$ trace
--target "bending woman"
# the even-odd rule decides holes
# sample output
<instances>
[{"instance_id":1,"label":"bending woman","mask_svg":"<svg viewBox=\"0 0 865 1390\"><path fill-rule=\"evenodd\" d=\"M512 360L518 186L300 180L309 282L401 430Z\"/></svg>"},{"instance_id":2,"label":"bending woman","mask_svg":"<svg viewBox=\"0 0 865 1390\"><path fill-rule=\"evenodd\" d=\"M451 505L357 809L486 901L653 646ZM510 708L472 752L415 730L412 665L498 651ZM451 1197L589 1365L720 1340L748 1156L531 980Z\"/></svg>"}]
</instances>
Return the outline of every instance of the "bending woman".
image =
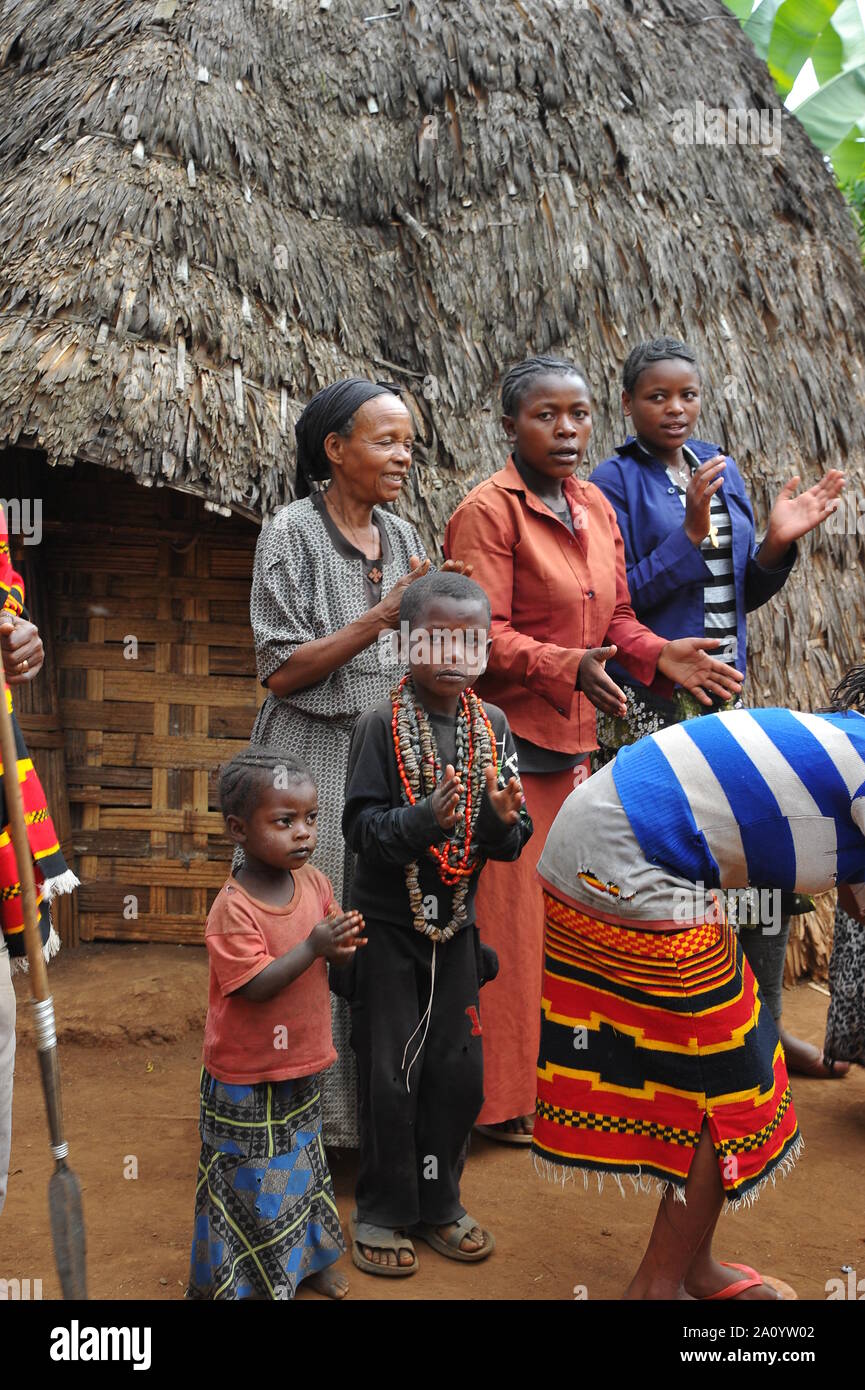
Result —
<instances>
[{"instance_id":1,"label":"bending woman","mask_svg":"<svg viewBox=\"0 0 865 1390\"><path fill-rule=\"evenodd\" d=\"M482 939L499 953L499 977L485 988L481 1009L484 1034L485 1103L479 1119L485 1132L506 1142L530 1143L535 1100L543 953L543 903L534 871L553 817L577 781L588 773L587 755L595 746L595 708L624 712L623 696L604 670L606 660L617 653L630 671L647 684L660 673L669 692L679 683L708 705L713 694L725 699L739 691L739 673L706 655L714 642L696 637L668 643L638 621L630 605L622 542L613 509L596 487L575 477L585 455L592 428L591 392L583 368L557 358L537 357L510 369L502 383L503 424L513 451L505 467L470 492L449 521L445 537L445 554L474 562L474 576L487 591L492 609L490 657L477 692L504 710L516 741L521 778L535 833L517 864L488 864L478 889L477 921Z\"/></svg>"},{"instance_id":2,"label":"bending woman","mask_svg":"<svg viewBox=\"0 0 865 1390\"><path fill-rule=\"evenodd\" d=\"M779 709L739 709L674 724L627 747L569 797L552 826L539 866L547 915L544 997L534 1148L537 1167L550 1178L595 1174L663 1194L649 1245L625 1296L631 1298L772 1298L776 1291L748 1265L720 1263L712 1253L713 1230L723 1205L752 1204L769 1179L791 1167L801 1146L779 1034L730 924L726 892L758 883L811 894L849 883L861 909L865 901L865 717L855 712L808 714Z\"/></svg>"}]
</instances>

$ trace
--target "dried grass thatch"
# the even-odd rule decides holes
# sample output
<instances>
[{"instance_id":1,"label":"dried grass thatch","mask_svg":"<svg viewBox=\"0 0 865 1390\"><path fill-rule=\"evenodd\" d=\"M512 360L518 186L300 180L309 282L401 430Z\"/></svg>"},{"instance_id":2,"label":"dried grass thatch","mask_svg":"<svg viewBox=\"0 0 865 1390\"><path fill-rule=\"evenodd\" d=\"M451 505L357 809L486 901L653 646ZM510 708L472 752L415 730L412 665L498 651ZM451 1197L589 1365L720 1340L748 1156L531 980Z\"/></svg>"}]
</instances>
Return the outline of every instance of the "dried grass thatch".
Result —
<instances>
[{"instance_id":1,"label":"dried grass thatch","mask_svg":"<svg viewBox=\"0 0 865 1390\"><path fill-rule=\"evenodd\" d=\"M502 457L494 389L502 367L532 349L570 352L584 358L599 396L596 459L621 436L617 372L636 339L663 330L685 335L702 350L711 389L703 434L723 441L740 459L761 513L783 477L840 463L863 488L862 411L865 398L865 283L852 224L824 161L792 117L784 115L778 155L754 145L676 145L673 136L677 108L773 108L777 101L764 66L721 0L656 0L606 6L587 0L91 0L8 0L0 14L0 243L0 442L39 444L51 461L93 460L257 514L268 512L291 496L292 422L312 389L350 370L391 375L411 390L424 437L406 508L433 545L458 498ZM862 653L861 540L856 535L817 538L782 596L754 619L751 699L819 705L836 672Z\"/></svg>"}]
</instances>

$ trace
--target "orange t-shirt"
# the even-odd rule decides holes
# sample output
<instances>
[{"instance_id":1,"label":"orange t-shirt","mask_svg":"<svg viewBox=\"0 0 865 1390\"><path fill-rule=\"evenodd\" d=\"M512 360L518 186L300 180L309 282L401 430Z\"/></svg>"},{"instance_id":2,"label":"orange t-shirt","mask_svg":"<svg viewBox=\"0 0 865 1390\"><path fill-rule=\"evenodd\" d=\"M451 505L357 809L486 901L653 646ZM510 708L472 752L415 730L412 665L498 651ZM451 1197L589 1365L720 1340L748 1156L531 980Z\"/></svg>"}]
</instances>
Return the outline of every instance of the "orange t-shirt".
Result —
<instances>
[{"instance_id":1,"label":"orange t-shirt","mask_svg":"<svg viewBox=\"0 0 865 1390\"><path fill-rule=\"evenodd\" d=\"M309 863L294 872L295 894L286 907L277 907L255 900L232 875L216 897L206 921L205 940L209 955L209 999L203 1050L203 1064L216 1079L232 1084L252 1084L307 1076L331 1066L337 1057L332 1038L329 988L324 958L319 958L289 985L268 1001L254 1002L233 993L278 958L307 939L313 927L326 916L329 908L335 905L330 881Z\"/></svg>"}]
</instances>

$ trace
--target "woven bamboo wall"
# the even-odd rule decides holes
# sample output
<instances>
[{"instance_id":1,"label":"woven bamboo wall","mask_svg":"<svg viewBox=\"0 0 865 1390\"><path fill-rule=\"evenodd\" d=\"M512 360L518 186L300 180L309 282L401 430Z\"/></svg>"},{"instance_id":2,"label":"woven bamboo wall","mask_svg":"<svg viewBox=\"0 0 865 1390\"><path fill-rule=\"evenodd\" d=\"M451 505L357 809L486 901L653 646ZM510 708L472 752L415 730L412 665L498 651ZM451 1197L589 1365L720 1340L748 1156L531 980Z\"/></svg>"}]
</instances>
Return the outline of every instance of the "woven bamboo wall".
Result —
<instances>
[{"instance_id":1,"label":"woven bamboo wall","mask_svg":"<svg viewBox=\"0 0 865 1390\"><path fill-rule=\"evenodd\" d=\"M257 526L206 511L200 502L170 489L144 489L125 476L78 463L74 469L31 471L27 481L31 497L41 488L44 535L37 561L49 599L59 716L64 738L70 827L67 839L82 885L76 897L80 937L200 943L205 915L227 872L231 853L217 805L215 772L219 764L245 745L263 692L256 681L249 615L249 590ZM34 612L34 619L44 628L47 615Z\"/></svg>"},{"instance_id":2,"label":"woven bamboo wall","mask_svg":"<svg viewBox=\"0 0 865 1390\"><path fill-rule=\"evenodd\" d=\"M255 679L248 601L257 526L236 517L222 518L174 489L144 489L126 475L79 463L72 469L49 468L30 453L3 469L6 496L41 498L44 534L41 546L14 546L15 558L25 577L29 602L46 644L46 665L37 682L15 691L18 716L37 765L67 860L83 879L79 892L58 902L55 919L65 946L96 938L201 943L205 915L227 872L231 852L218 811L215 774L218 764L245 745L263 692ZM822 896L816 913L794 919L786 970L787 983L804 975L826 978L835 894ZM127 657L130 636L137 640L136 658ZM5 460L23 457L19 451L8 451Z\"/></svg>"}]
</instances>

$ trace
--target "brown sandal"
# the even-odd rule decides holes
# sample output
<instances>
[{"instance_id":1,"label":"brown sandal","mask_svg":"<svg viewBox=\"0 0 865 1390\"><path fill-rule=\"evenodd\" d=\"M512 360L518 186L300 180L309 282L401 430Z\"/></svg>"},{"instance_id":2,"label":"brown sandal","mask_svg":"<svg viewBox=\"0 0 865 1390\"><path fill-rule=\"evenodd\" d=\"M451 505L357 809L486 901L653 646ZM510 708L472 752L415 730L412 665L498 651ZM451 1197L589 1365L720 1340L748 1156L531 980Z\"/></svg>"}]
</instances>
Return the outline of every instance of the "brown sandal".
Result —
<instances>
[{"instance_id":1,"label":"brown sandal","mask_svg":"<svg viewBox=\"0 0 865 1390\"><path fill-rule=\"evenodd\" d=\"M509 1121L504 1121L494 1125L476 1124L474 1128L478 1133L495 1142L521 1146L530 1146L533 1140L532 1134L517 1130L509 1131L503 1128ZM515 1120L520 1120L525 1117L515 1117Z\"/></svg>"},{"instance_id":2,"label":"brown sandal","mask_svg":"<svg viewBox=\"0 0 865 1390\"><path fill-rule=\"evenodd\" d=\"M478 1222L467 1214L454 1223L454 1228L446 1239L440 1236L436 1227L427 1223L420 1223L413 1230L413 1234L427 1243L434 1249L448 1258L463 1262L478 1262L488 1257L495 1249L495 1240L491 1233L480 1227ZM481 1229L485 1241L480 1249L475 1251L465 1251L460 1248L463 1239L471 1234L474 1228Z\"/></svg>"}]
</instances>

